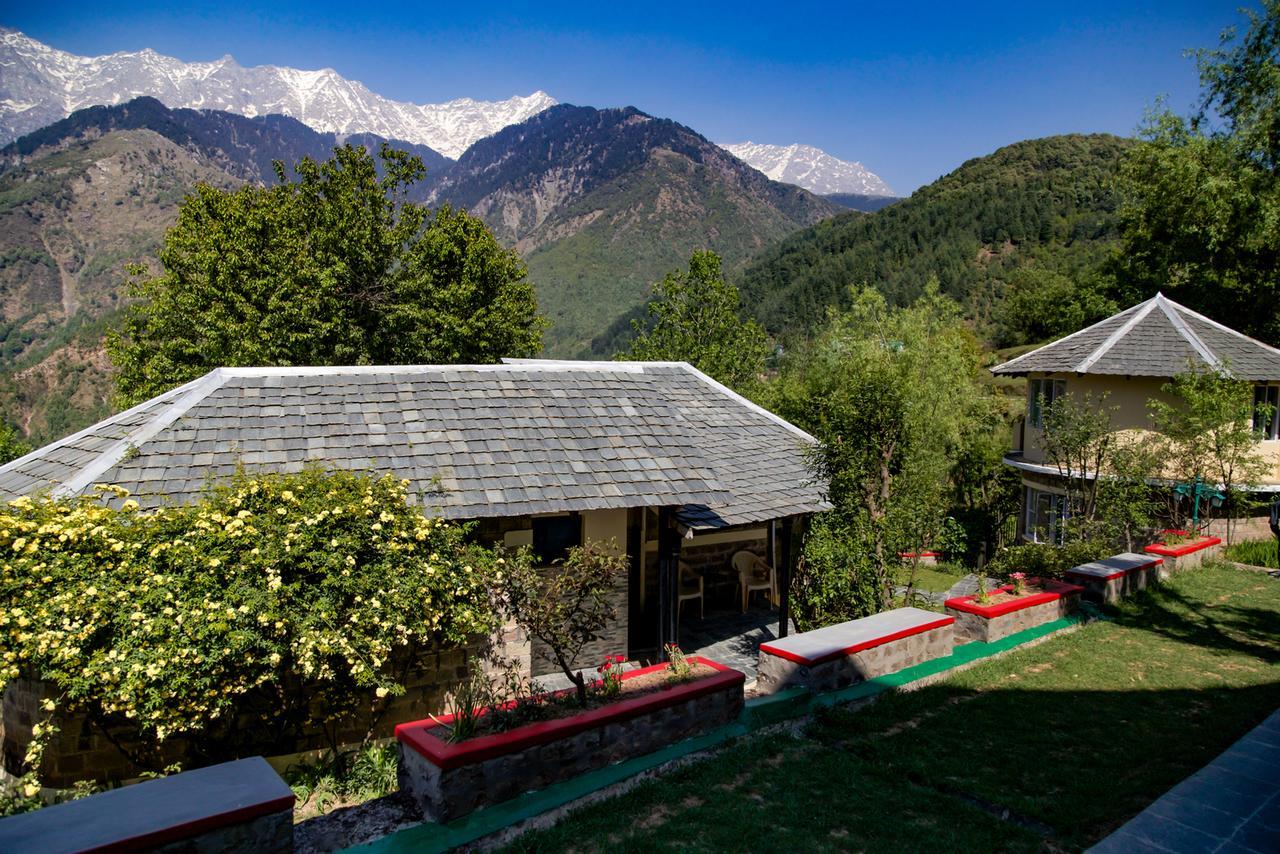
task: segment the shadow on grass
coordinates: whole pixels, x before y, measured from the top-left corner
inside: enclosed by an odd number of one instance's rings
[[[1145,592],[1119,608],[1111,611],[1110,615],[1117,624],[1152,632],[1173,640],[1201,647],[1251,655],[1273,664],[1280,661],[1280,647],[1275,644],[1280,631],[1280,615],[1275,611],[1243,604],[1207,602],[1185,595],[1177,587],[1165,585]],[[1280,587],[1280,581],[1258,575],[1258,583]]]
[[[820,711],[800,739],[766,733],[745,739],[717,756],[645,784],[616,799],[575,812],[547,832],[530,834],[517,843],[521,850],[647,851],[652,850],[1080,850],[1100,840],[1239,739],[1280,705],[1280,589],[1258,588],[1273,581],[1211,571],[1144,593],[1111,613],[1112,619],[981,664],[917,691],[887,693],[868,706]]]

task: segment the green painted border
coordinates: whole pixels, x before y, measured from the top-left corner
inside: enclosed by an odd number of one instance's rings
[[[1095,609],[1084,608],[1085,614],[1070,616],[1021,631],[993,643],[975,642],[956,646],[952,654],[834,692],[815,694],[799,687],[747,701],[738,722],[672,745],[655,752],[603,768],[543,789],[479,810],[447,824],[425,822],[345,850],[381,854],[393,852],[437,852],[464,845],[679,758],[715,747],[767,726],[803,716],[817,706],[830,706],[868,698],[993,656],[1101,616]]]

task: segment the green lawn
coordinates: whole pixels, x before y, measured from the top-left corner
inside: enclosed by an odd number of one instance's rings
[[[646,851],[651,850],[1079,850],[1110,832],[1174,784],[1204,764],[1280,706],[1280,582],[1260,574],[1210,566],[1181,576],[1153,593],[1139,596],[1100,622],[986,663],[916,692],[889,694],[864,710],[826,712],[798,738],[771,734],[748,737],[715,757],[638,786],[628,794],[576,811],[553,828],[519,838],[516,850]]]
[[[915,578],[915,585],[917,590],[929,592],[946,592],[964,577],[963,572],[949,572],[942,568],[925,565],[916,567]],[[910,575],[910,568],[905,566],[899,571],[898,580],[899,584],[906,584]]]

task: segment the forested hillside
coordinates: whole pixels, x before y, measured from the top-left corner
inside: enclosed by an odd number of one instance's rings
[[[128,263],[152,265],[166,229],[176,220],[179,202],[198,181],[221,187],[235,186],[239,180],[152,130],[125,130],[87,136],[53,149],[44,149],[0,175],[0,233],[4,237],[0,259],[0,410],[36,444],[51,440],[107,414],[110,389],[102,337],[107,323],[119,307]]]
[[[870,214],[848,213],[798,232],[755,260],[740,277],[745,304],[770,331],[787,339],[810,329],[830,305],[843,304],[851,285],[871,284],[895,304],[906,305],[920,295],[929,279],[936,276],[943,292],[959,301],[978,325],[990,331],[1000,302],[1013,290],[1020,271],[1029,269],[1086,283],[1099,269],[1118,239],[1116,176],[1122,156],[1132,141],[1108,135],[1069,135],[1019,142],[963,164],[959,169],[901,201]]]

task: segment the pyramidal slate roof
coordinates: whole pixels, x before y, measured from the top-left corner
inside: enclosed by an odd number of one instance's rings
[[[1171,377],[1187,371],[1189,366],[1214,369],[1226,367],[1232,375],[1243,380],[1263,381],[1280,380],[1280,350],[1242,334],[1159,295],[1075,333],[992,368],[994,375],[1020,375],[1035,372]]]
[[[456,519],[644,506],[680,506],[682,522],[696,528],[743,524],[826,508],[804,461],[804,448],[814,441],[807,433],[746,400],[685,363],[510,361],[501,365],[284,368],[223,368],[0,467],[0,496],[82,494],[100,482],[123,486],[144,506],[190,502],[242,465],[249,471],[297,471],[312,463],[391,474],[408,480],[415,501]]]

